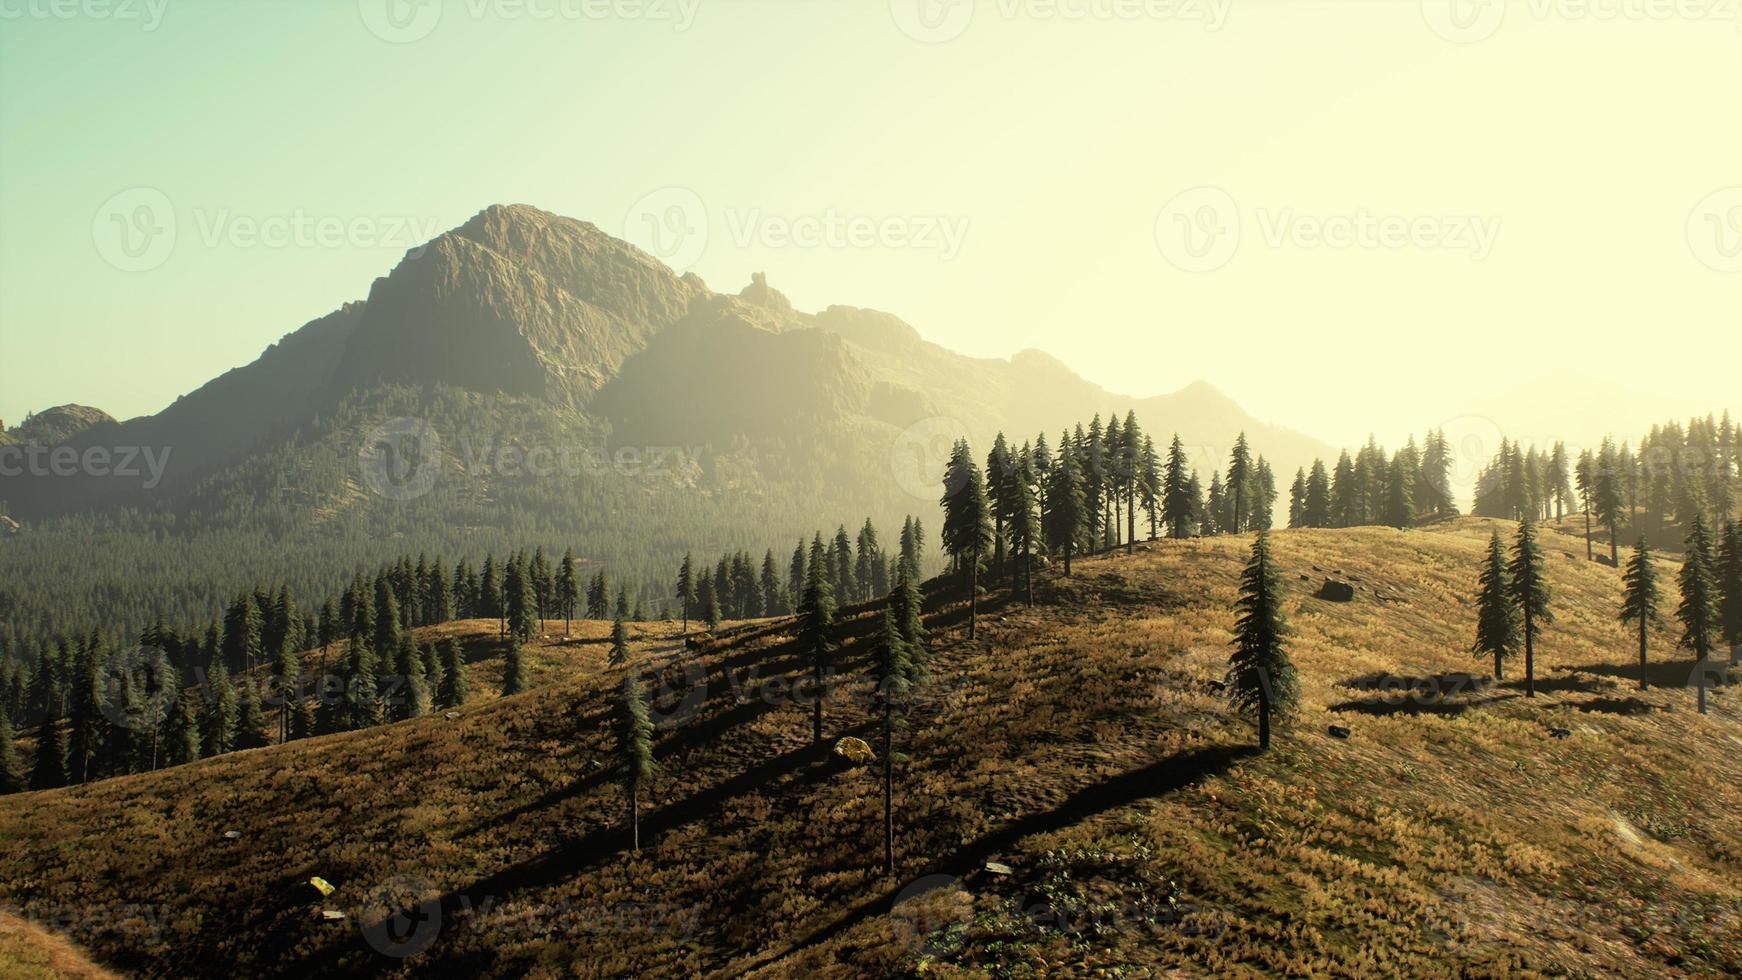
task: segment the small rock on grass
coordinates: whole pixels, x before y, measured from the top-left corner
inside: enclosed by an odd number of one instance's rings
[[[1343,726],[1335,725],[1331,725],[1327,731],[1332,737],[1345,740],[1351,737],[1352,733],[1351,729]]]

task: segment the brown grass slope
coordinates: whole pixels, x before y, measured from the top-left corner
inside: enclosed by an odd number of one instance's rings
[[[1224,668],[1236,579],[1250,539],[1163,543],[1081,563],[1073,580],[1043,576],[1032,611],[992,591],[977,642],[965,641],[959,602],[933,598],[934,669],[898,767],[898,878],[879,876],[879,779],[808,746],[808,708],[787,693],[801,669],[784,622],[741,624],[692,656],[658,625],[636,640],[641,661],[663,664],[663,705],[682,721],[657,733],[658,775],[638,857],[626,853],[622,794],[608,775],[610,699],[622,670],[604,665],[603,624],[585,624],[585,640],[535,650],[542,687],[522,697],[475,702],[456,721],[436,717],[225,757],[170,771],[0,801],[0,902],[32,915],[115,902],[154,912],[148,925],[77,936],[118,968],[148,975],[405,975],[435,971],[490,975],[1045,975],[1176,971],[1188,975],[1721,975],[1742,970],[1742,731],[1734,689],[1716,693],[1711,716],[1694,714],[1685,657],[1655,672],[1678,687],[1637,692],[1629,635],[1612,621],[1620,587],[1615,570],[1571,558],[1576,540],[1549,537],[1557,619],[1539,648],[1539,697],[1528,703],[1515,683],[1404,696],[1399,685],[1483,668],[1466,650],[1474,611],[1467,603],[1490,522],[1461,521],[1435,529],[1278,532],[1305,707],[1268,756],[1250,754],[1251,723],[1229,716],[1214,685]],[[861,609],[849,624],[826,730],[873,739],[861,690],[873,617]],[[1324,575],[1355,583],[1357,601],[1339,606],[1310,596]],[[302,883],[318,873],[338,887],[325,901]]]

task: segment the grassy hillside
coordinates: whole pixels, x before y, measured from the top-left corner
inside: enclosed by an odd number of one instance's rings
[[[977,641],[966,641],[955,596],[933,597],[934,670],[897,769],[898,878],[879,876],[879,778],[809,746],[808,706],[789,695],[800,665],[783,622],[738,624],[692,655],[662,626],[636,638],[640,658],[663,677],[657,777],[639,856],[627,854],[622,795],[608,776],[610,698],[623,670],[605,665],[602,624],[534,649],[541,687],[520,698],[481,698],[461,713],[242,753],[174,770],[0,800],[0,904],[38,913],[106,906],[138,909],[137,918],[75,936],[120,970],[143,973],[396,975],[432,969],[503,976],[641,972],[831,976],[907,972],[1015,976],[1108,973],[1416,975],[1721,975],[1742,970],[1742,729],[1734,689],[1714,694],[1712,715],[1695,715],[1685,658],[1652,671],[1667,687],[1638,692],[1628,636],[1612,621],[1620,584],[1615,570],[1576,559],[1577,538],[1547,535],[1557,618],[1539,649],[1539,697],[1527,702],[1515,681],[1477,687],[1451,675],[1483,669],[1468,653],[1471,586],[1491,522],[1468,520],[1434,529],[1278,532],[1305,707],[1269,755],[1251,754],[1252,726],[1227,712],[1219,694],[1235,583],[1249,540],[1166,542],[1079,564],[1073,580],[1042,576],[1033,610],[991,594]],[[870,736],[863,681],[872,616],[857,610],[839,660],[843,685],[828,703],[827,732]],[[1356,602],[1335,605],[1310,595],[1326,575],[1357,585]],[[314,874],[337,886],[325,900],[304,882]]]

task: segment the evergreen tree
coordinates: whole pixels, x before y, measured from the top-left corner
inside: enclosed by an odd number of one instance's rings
[[[696,601],[696,588],[692,554],[686,553],[677,578],[674,597],[680,604],[684,632],[688,633],[688,626],[691,609]]]
[[[1472,649],[1475,654],[1493,657],[1495,680],[1504,679],[1504,661],[1516,653],[1519,639],[1519,627],[1517,610],[1513,602],[1503,545],[1499,531],[1492,534],[1486,561],[1478,581],[1478,619],[1476,639]]]
[[[1012,464],[1012,471],[1008,478],[1012,486],[1013,501],[1008,518],[1008,529],[1013,551],[1021,563],[1026,601],[1031,607],[1034,603],[1033,588],[1033,556],[1040,544],[1041,534],[1039,508],[1035,487],[1035,479],[1026,458]]]
[[[1231,502],[1229,506],[1231,518],[1223,530],[1239,535],[1248,529],[1248,515],[1253,503],[1252,498],[1253,463],[1245,434],[1241,432],[1230,455],[1230,466],[1224,493]]]
[[[704,574],[701,578],[701,593],[699,599],[700,608],[703,619],[709,630],[717,629],[722,620],[722,612],[713,577]]]
[[[100,763],[104,754],[104,738],[108,724],[103,711],[103,692],[99,669],[100,649],[92,650],[88,645],[77,659],[75,681],[69,692],[69,739],[67,751],[67,775],[72,783],[79,784],[97,778]]]
[[[987,458],[985,476],[989,495],[993,525],[992,539],[993,555],[991,566],[991,577],[996,581],[1004,576],[1006,569],[1007,518],[1016,506],[1013,496],[1014,479],[1012,462],[1004,434],[1000,432],[996,435],[993,447]]]
[[[823,703],[829,666],[836,647],[834,638],[835,606],[832,586],[816,553],[821,550],[820,540],[813,548],[812,560],[809,564],[808,579],[803,592],[798,615],[798,643],[801,654],[810,660],[813,670],[813,741],[820,744],[822,740]]]
[[[523,660],[523,653],[519,639],[511,636],[505,657],[502,696],[510,696],[522,693],[529,689],[529,684],[526,670]]]
[[[297,699],[296,693],[301,685],[301,668],[300,661],[294,644],[280,640],[274,653],[273,676],[279,690],[277,699],[280,703],[279,738],[281,743],[290,740],[291,710]]]
[[[1061,441],[1061,449],[1054,468],[1048,492],[1050,511],[1045,515],[1046,531],[1051,549],[1063,555],[1065,577],[1071,575],[1072,558],[1076,542],[1083,528],[1085,504],[1082,478],[1070,442]]]
[[[1152,436],[1145,433],[1140,453],[1138,483],[1139,502],[1144,510],[1149,526],[1148,540],[1155,541],[1159,536],[1163,510],[1164,486],[1160,460]],[[1037,462],[1035,468],[1036,476],[1045,476],[1050,468]]]
[[[430,690],[427,680],[427,672],[420,649],[410,633],[404,633],[394,653],[394,682],[397,686],[397,704],[393,705],[395,719],[406,719],[420,717],[428,713],[430,705]]]
[[[1701,714],[1707,713],[1707,674],[1710,667],[1710,654],[1718,632],[1717,596],[1710,539],[1702,515],[1695,513],[1686,537],[1683,564],[1679,578],[1681,602],[1676,615],[1684,630],[1678,646],[1692,651],[1696,657],[1695,673],[1698,679],[1698,707]]]
[[[1742,532],[1734,520],[1725,522],[1715,568],[1719,598],[1720,635],[1729,648],[1731,666],[1742,664]]]
[[[1332,505],[1329,478],[1322,460],[1315,459],[1308,475],[1302,513],[1303,526],[1313,528],[1326,528],[1332,526]]]
[[[609,654],[609,663],[615,666],[629,663],[629,652],[627,632],[623,619],[620,615],[613,621]]]
[[[1554,620],[1549,608],[1551,594],[1546,578],[1546,567],[1540,547],[1536,539],[1534,523],[1529,520],[1521,521],[1508,572],[1513,601],[1522,614],[1522,632],[1524,643],[1527,697],[1535,697],[1534,668],[1535,642],[1539,624],[1552,624]]]
[[[761,586],[767,615],[772,616],[784,615],[790,612],[790,606],[784,594],[773,550],[767,549],[761,568]]]
[[[0,712],[0,795],[7,795],[24,791],[29,785],[17,750],[11,723],[5,713]]]
[[[67,748],[65,738],[51,711],[45,711],[38,733],[37,744],[37,753],[30,777],[30,788],[34,790],[54,789],[68,785]]]
[[[222,662],[214,665],[208,682],[210,693],[205,702],[205,708],[201,723],[204,745],[203,756],[211,757],[229,753],[235,749],[238,717],[238,707],[236,691]]]
[[[579,599],[579,586],[576,576],[576,567],[572,549],[567,549],[559,567],[555,586],[558,605],[563,613],[565,625],[564,633],[565,637],[571,635],[572,620],[576,605]]]
[[[652,742],[653,728],[637,674],[631,670],[624,678],[618,700],[616,725],[618,770],[626,794],[633,852],[639,853],[639,815],[641,795],[650,784],[656,768],[653,758]]]
[[[1288,528],[1300,528],[1305,526],[1305,503],[1307,487],[1307,480],[1305,468],[1297,468],[1297,473],[1290,489],[1290,500]]]
[[[968,639],[975,638],[977,622],[978,575],[992,532],[988,503],[981,471],[974,461],[967,442],[963,440],[957,442],[947,466],[944,480],[945,490],[941,503],[945,511],[943,534],[945,549],[957,563],[967,585],[969,605]]]
[[[264,747],[268,742],[265,734],[266,722],[257,685],[252,676],[244,676],[238,685],[237,712],[235,735],[235,746],[238,750]]]
[[[1268,533],[1260,531],[1254,543],[1251,556],[1242,576],[1234,645],[1225,684],[1235,709],[1255,708],[1258,714],[1260,750],[1269,749],[1272,717],[1285,718],[1298,706],[1299,680],[1285,646],[1289,632],[1281,607],[1281,582],[1271,562]]]
[[[1198,503],[1196,496],[1188,485],[1186,454],[1180,437],[1175,433],[1169,449],[1163,481],[1163,512],[1171,538],[1183,539],[1191,536],[1195,522],[1194,516]]]
[[[202,740],[195,691],[191,688],[184,688],[177,698],[169,720],[166,742],[166,755],[170,765],[182,765],[196,761],[201,757]]]
[[[437,691],[437,702],[441,708],[448,709],[458,708],[465,703],[469,695],[467,667],[462,648],[457,640],[451,638],[442,640],[438,648],[443,666],[442,681]]]
[[[1637,623],[1638,634],[1640,675],[1639,686],[1641,690],[1648,688],[1648,627],[1661,624],[1659,609],[1660,595],[1655,568],[1645,538],[1641,535],[1624,575],[1625,593],[1619,617],[1623,623]]]

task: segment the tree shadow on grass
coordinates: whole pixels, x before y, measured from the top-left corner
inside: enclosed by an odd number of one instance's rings
[[[1182,753],[1078,790],[1053,809],[1024,816],[991,833],[926,862],[930,874],[965,875],[1024,838],[1056,831],[1116,808],[1169,793],[1230,769],[1236,761],[1258,754],[1252,746],[1216,746]],[[909,885],[905,875],[886,889],[778,953],[769,953],[765,960],[823,943],[880,914],[886,913]],[[763,964],[739,964],[739,973]]]
[[[1506,696],[1494,696],[1465,701],[1452,701],[1417,698],[1406,696],[1394,696],[1344,701],[1327,707],[1330,712],[1353,713],[1379,717],[1398,715],[1456,717],[1474,709],[1513,699]]]
[[[1649,662],[1645,674],[1649,688],[1678,690],[1696,687],[1698,682],[1698,662],[1690,659]],[[1602,663],[1572,668],[1578,672],[1624,680],[1637,687],[1640,676],[1639,664],[1616,664]],[[1715,670],[1708,674],[1708,685],[1714,687],[1724,686],[1724,670],[1727,665],[1727,657],[1714,657]],[[1742,669],[1733,669],[1729,672],[1733,682],[1742,680]]]
[[[1659,708],[1635,697],[1626,698],[1599,698],[1577,705],[1581,712],[1596,712],[1627,716],[1646,715]]]

